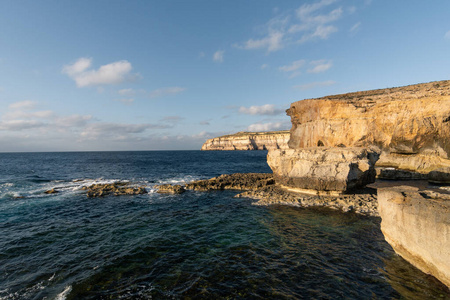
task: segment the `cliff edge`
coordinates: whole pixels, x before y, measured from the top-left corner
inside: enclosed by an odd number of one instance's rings
[[[287,131],[259,132],[241,132],[234,134],[221,136],[207,140],[202,146],[201,150],[261,150],[284,149],[288,149],[288,141],[290,137],[290,132],[286,130]]]

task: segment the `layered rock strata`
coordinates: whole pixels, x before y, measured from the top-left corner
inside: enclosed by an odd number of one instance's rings
[[[382,219],[381,228],[386,240],[398,254],[425,273],[433,275],[446,285],[450,287],[450,194],[442,192],[430,190],[422,190],[412,187],[396,187],[394,188],[384,188],[378,190],[379,213]]]
[[[438,168],[450,166],[450,81],[440,81],[395,88],[383,89],[329,96],[323,98],[302,100],[292,103],[287,113],[291,118],[292,126],[289,147],[293,149],[322,146],[331,147],[370,147],[382,153],[378,165],[386,167],[393,167],[423,173],[427,173]]]
[[[273,172],[276,183],[291,189],[308,193],[319,194],[339,195],[352,189],[364,186],[375,181],[376,172],[374,166],[378,157],[376,153],[363,148],[338,148],[316,147],[315,148],[276,150],[269,151],[267,161]]]
[[[275,131],[273,132],[240,132],[235,134],[222,136],[207,140],[202,146],[201,150],[260,150],[283,149],[289,148],[287,144],[290,137],[290,131]]]

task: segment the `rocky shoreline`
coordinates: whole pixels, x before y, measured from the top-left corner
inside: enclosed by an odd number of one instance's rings
[[[247,198],[257,200],[253,205],[288,205],[300,207],[311,207],[315,206],[339,209],[345,212],[353,212],[365,215],[374,216],[379,216],[376,195],[376,189],[372,188],[357,189],[352,193],[335,196],[331,196],[313,195],[289,190],[289,188],[276,185],[272,174],[266,173],[236,173],[234,174],[226,174],[209,179],[196,181],[182,185],[171,185],[169,184],[157,186],[158,192],[163,193],[179,194],[180,189],[184,190],[201,191],[228,190],[245,191],[236,195],[237,198]]]

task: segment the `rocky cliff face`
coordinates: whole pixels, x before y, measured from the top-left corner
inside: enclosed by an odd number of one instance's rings
[[[340,148],[314,147],[314,148],[279,150],[271,150],[268,154],[267,161],[273,172],[276,183],[297,191],[311,193],[321,195],[340,194],[352,189],[364,186],[375,181],[375,170],[374,166],[377,159],[378,155],[363,148]]]
[[[419,191],[417,187],[402,187],[378,189],[378,203],[379,213],[382,219],[381,228],[386,240],[398,254],[425,273],[433,275],[445,284],[450,287],[450,193],[428,190]]]
[[[450,81],[439,81],[396,88],[384,89],[360,92],[331,96],[315,99],[308,99],[292,103],[287,112],[291,118],[292,126],[289,147],[293,149],[322,146],[331,147],[341,146],[350,147],[372,147],[383,153],[378,164],[426,173],[437,168],[450,166]]]
[[[283,149],[289,148],[287,144],[290,137],[290,131],[276,131],[274,132],[240,132],[235,134],[223,136],[207,140],[202,146],[201,150],[260,150]]]

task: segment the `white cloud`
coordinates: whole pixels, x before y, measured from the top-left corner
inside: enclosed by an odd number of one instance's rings
[[[216,51],[213,55],[213,61],[222,63],[224,60],[224,55],[225,51],[223,50],[220,50]]]
[[[344,11],[341,7],[326,11],[328,7],[336,2],[336,0],[323,0],[310,4],[304,4],[297,9],[294,14],[290,13],[285,13],[283,17],[277,17],[270,20],[265,27],[266,34],[262,37],[258,38],[252,38],[241,44],[237,44],[236,47],[247,50],[258,49],[266,49],[268,53],[277,51],[291,44],[298,43],[304,43],[311,40],[315,40],[319,39],[323,40],[328,39],[331,34],[338,31],[338,27],[332,24],[342,18]]]
[[[444,36],[445,39],[450,39],[450,31],[447,31],[445,35]]]
[[[28,129],[32,129],[41,127],[46,126],[46,124],[40,121],[34,120],[12,120],[8,121],[0,121],[0,130],[9,131],[19,131]]]
[[[277,31],[273,30],[275,31],[268,32],[270,33],[265,37],[261,39],[250,39],[244,43],[244,45],[239,47],[247,50],[268,48],[267,49],[268,52],[273,52],[279,50],[283,48],[283,39],[284,33]]]
[[[136,93],[136,91],[130,88],[126,89],[122,89],[118,91],[119,94],[123,96],[134,96]]]
[[[178,94],[186,90],[185,88],[179,87],[169,87],[165,88],[162,88],[154,90],[149,93],[149,97],[152,98],[156,98],[165,96]]]
[[[28,110],[32,109],[36,106],[36,102],[28,100],[26,100],[24,101],[16,102],[9,105],[9,108],[12,109],[21,109]]]
[[[277,115],[283,113],[284,113],[285,110],[277,108],[272,104],[264,104],[266,105],[259,106],[243,107],[243,106],[239,108],[239,113],[253,115]]]
[[[125,60],[115,62],[101,66],[98,70],[88,70],[91,66],[92,60],[91,58],[79,58],[74,64],[63,66],[62,72],[67,75],[75,81],[78,87],[96,86],[101,85],[117,84],[134,79],[137,75],[130,74],[132,68],[131,63]]]
[[[76,114],[75,115],[71,115],[67,116],[59,117],[55,119],[54,124],[60,127],[83,127],[94,118],[90,115],[84,115],[86,116]]]
[[[330,86],[336,84],[336,82],[331,80],[329,81],[317,82],[313,82],[305,84],[293,86],[294,88],[302,90],[307,90],[320,87]]]
[[[319,73],[324,72],[331,68],[332,66],[332,62],[330,59],[329,61],[325,60],[318,60],[316,61],[311,61],[310,64],[312,66],[309,70],[308,68],[308,73]]]
[[[285,72],[289,72],[296,71],[300,68],[305,64],[305,60],[298,60],[293,62],[289,65],[287,65],[279,67],[279,70]]]
[[[359,30],[361,23],[362,22],[359,22],[355,24],[350,28],[349,32],[351,33],[355,33]],[[449,38],[450,36],[450,35],[449,33]],[[450,33],[450,31],[448,32]]]
[[[270,123],[258,123],[252,124],[247,127],[247,131],[254,132],[262,132],[269,131],[282,130],[289,129],[289,127],[288,123],[284,122],[272,122]]]

